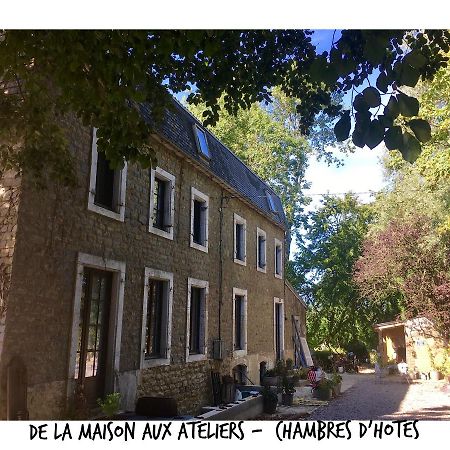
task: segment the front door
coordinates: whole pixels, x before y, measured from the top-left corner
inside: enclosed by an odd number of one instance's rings
[[[106,383],[109,325],[113,273],[85,267],[83,276],[78,348],[77,353],[77,362],[76,375],[83,388],[84,394],[89,406],[95,406],[97,398],[104,398]]]

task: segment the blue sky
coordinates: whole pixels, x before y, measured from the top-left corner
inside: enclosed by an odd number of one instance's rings
[[[356,148],[355,152],[341,157],[345,165],[339,167],[333,166],[328,166],[325,162],[312,159],[309,167],[306,173],[307,180],[311,182],[311,189],[307,190],[313,199],[310,209],[318,206],[322,194],[326,193],[335,194],[345,193],[351,191],[356,193],[360,193],[380,190],[383,186],[383,175],[379,160],[384,150],[383,144],[372,150],[366,147],[362,149]],[[340,30],[316,30],[311,41],[316,45],[318,52],[329,51],[335,33],[334,40],[338,39],[340,35]],[[370,201],[370,195],[366,194],[359,194],[361,201]],[[344,104],[350,105],[350,93],[344,97]],[[339,156],[339,152],[335,153]]]

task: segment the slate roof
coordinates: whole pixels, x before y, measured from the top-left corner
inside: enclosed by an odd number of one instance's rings
[[[230,150],[223,144],[210,132],[186,109],[180,103],[174,99],[172,108],[166,111],[166,117],[158,127],[158,132],[166,139],[191,158],[218,177],[240,194],[265,214],[270,217],[282,227],[287,229],[287,223],[282,204],[280,199],[270,187],[249,168]],[[206,160],[198,151],[194,131],[195,123],[206,131],[210,154],[210,161]],[[141,104],[140,109],[143,117],[150,122],[150,111],[148,105]],[[277,213],[272,212],[267,197],[267,191],[272,195]]]

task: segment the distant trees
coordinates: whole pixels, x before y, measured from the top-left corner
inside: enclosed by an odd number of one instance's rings
[[[375,344],[375,335],[372,328],[373,324],[398,312],[396,304],[375,304],[361,296],[353,279],[353,268],[362,251],[362,244],[372,218],[371,208],[359,203],[355,195],[347,194],[344,198],[325,196],[321,206],[309,215],[305,231],[304,241],[295,257],[293,267],[296,287],[309,304],[308,315],[308,339],[313,348],[323,344],[332,348],[344,348],[352,342],[360,341],[372,348]]]

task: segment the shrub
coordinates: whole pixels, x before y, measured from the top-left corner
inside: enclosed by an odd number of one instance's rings
[[[316,365],[321,367],[324,371],[329,372],[332,370],[332,352],[327,350],[323,350],[319,351],[315,351],[314,354],[314,360],[316,361]]]

